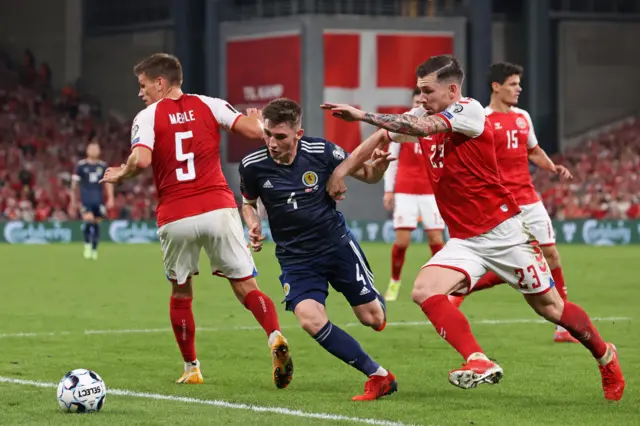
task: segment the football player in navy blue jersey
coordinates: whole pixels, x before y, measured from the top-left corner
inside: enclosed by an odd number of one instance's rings
[[[85,243],[84,254],[85,259],[97,259],[98,255],[97,249],[100,236],[99,225],[102,219],[106,217],[107,209],[112,207],[114,200],[114,190],[112,184],[105,184],[107,196],[106,207],[104,203],[102,184],[100,182],[108,166],[106,162],[100,160],[100,145],[94,140],[87,145],[86,151],[87,157],[77,163],[72,179],[71,190],[70,211],[75,212],[77,208],[76,187],[80,186],[80,213],[84,222],[83,227]]]
[[[301,108],[295,101],[283,98],[272,101],[262,111],[264,125],[266,146],[244,157],[239,167],[243,200],[242,212],[249,231],[249,236],[254,252],[261,249],[263,239],[260,219],[256,211],[257,199],[261,200],[267,214],[273,238],[276,244],[276,255],[282,270],[280,280],[284,291],[287,309],[293,311],[301,326],[327,351],[368,376],[364,394],[355,396],[353,400],[373,400],[394,393],[398,388],[394,375],[380,366],[365,352],[354,338],[329,321],[324,307],[330,285],[347,299],[361,323],[380,332],[386,325],[385,302],[374,286],[373,274],[363,252],[347,227],[343,215],[337,210],[335,201],[327,194],[325,186],[334,169],[348,156],[342,148],[324,139],[306,137],[301,126]],[[365,183],[378,183],[391,160],[386,152],[376,150],[370,162],[351,175]]]

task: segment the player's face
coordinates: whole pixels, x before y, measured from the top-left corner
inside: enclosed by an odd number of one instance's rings
[[[419,102],[427,112],[430,115],[444,111],[447,108],[451,105],[459,94],[458,85],[448,82],[439,82],[435,73],[434,73],[421,78],[418,78],[417,85],[421,92],[419,96]]]
[[[504,84],[500,85],[494,83],[494,88],[497,92],[497,95],[500,101],[510,106],[514,106],[518,104],[519,95],[522,91],[521,83],[519,75],[512,75],[505,80]]]
[[[98,144],[89,144],[86,151],[87,157],[95,159],[99,158],[100,154],[100,148]]]
[[[297,146],[297,143],[304,133],[303,129],[297,129],[293,128],[287,123],[272,124],[268,119],[265,123],[265,135],[264,139],[270,154],[275,161],[285,161],[293,157]]]
[[[414,95],[412,99],[412,108],[416,108],[420,106],[420,95]]]
[[[158,101],[162,98],[162,86],[164,81],[161,77],[155,80],[150,79],[145,73],[138,75],[139,91],[138,95],[147,106],[152,104]]]

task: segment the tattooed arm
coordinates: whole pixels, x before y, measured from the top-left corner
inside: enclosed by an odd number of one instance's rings
[[[450,129],[445,119],[437,115],[419,117],[407,114],[383,114],[366,112],[361,120],[377,127],[383,128],[391,132],[416,136],[427,136],[435,134],[449,132]]]
[[[440,133],[449,132],[451,129],[450,123],[441,114],[429,116],[420,116],[426,113],[422,108],[420,114],[385,114],[366,112],[357,109],[349,105],[341,104],[324,103],[321,108],[331,111],[333,116],[340,118],[346,121],[363,121],[394,133],[416,136],[426,136]]]

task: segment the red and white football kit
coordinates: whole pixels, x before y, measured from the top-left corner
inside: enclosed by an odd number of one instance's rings
[[[518,204],[510,191],[501,184],[496,159],[492,126],[479,102],[469,98],[463,98],[438,115],[446,121],[451,132],[433,135],[432,140],[394,133],[390,133],[391,140],[398,142],[420,142],[424,159],[430,170],[430,178],[438,207],[452,237],[445,245],[425,266],[438,266],[456,270],[466,274],[468,286],[461,294],[467,293],[488,270],[492,270],[520,292],[527,294],[540,294],[548,291],[552,285],[549,268],[540,249],[531,244],[535,239],[522,221]],[[422,108],[416,108],[409,113],[420,115],[426,113]]]
[[[134,120],[132,128],[132,147],[142,146],[153,151],[152,161],[153,175],[159,199],[157,210],[158,234],[162,248],[165,271],[168,279],[183,284],[189,276],[198,273],[198,262],[201,249],[205,249],[210,261],[212,273],[233,279],[241,280],[255,275],[255,266],[245,238],[241,221],[234,197],[222,172],[220,161],[220,129],[230,130],[241,114],[223,100],[200,95],[183,95],[177,99],[164,98],[141,111]]]
[[[538,144],[530,116],[526,111],[515,107],[506,113],[494,111],[489,106],[485,110],[487,116],[493,127],[496,156],[502,184],[511,191],[522,211],[522,218],[541,246],[555,245],[555,235],[551,220],[543,204],[535,190],[529,170],[528,157],[528,150],[535,148]]]
[[[393,213],[394,229],[416,229],[419,218],[425,230],[444,230],[444,223],[438,209],[433,192],[427,169],[424,163],[421,145],[417,143],[413,144],[402,144],[391,142],[389,149],[392,157],[398,159],[390,164],[384,175],[384,191],[394,193],[394,209]]]

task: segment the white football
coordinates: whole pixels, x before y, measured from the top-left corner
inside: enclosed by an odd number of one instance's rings
[[[106,397],[107,389],[105,384],[101,377],[96,373],[90,370],[82,369],[76,369],[67,373],[60,381],[57,390],[57,397],[60,408],[64,411],[82,413],[99,411],[103,407]]]

